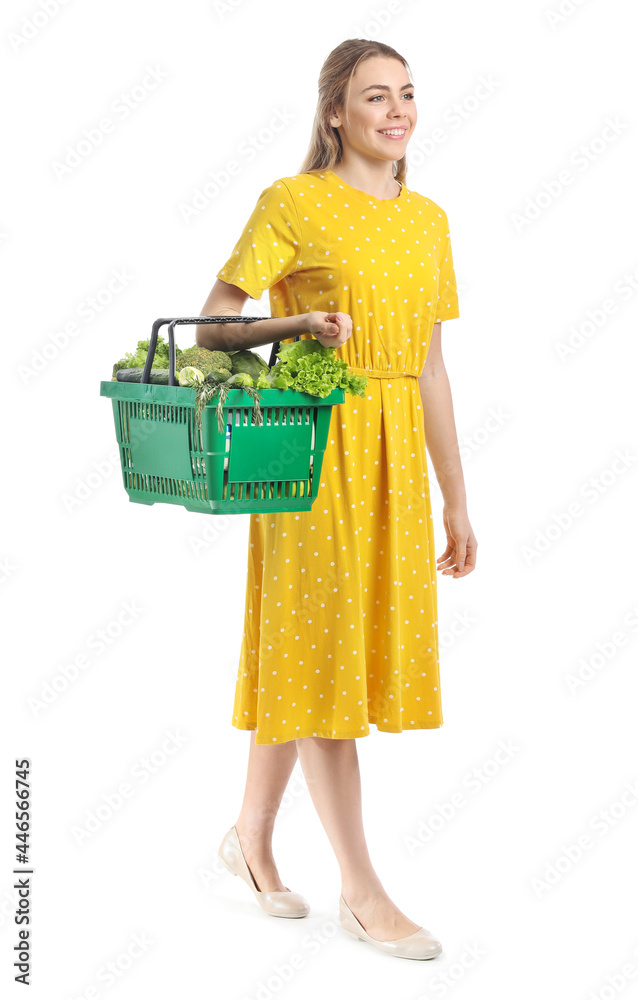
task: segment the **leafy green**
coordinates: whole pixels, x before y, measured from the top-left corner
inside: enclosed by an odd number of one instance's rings
[[[233,353],[231,358],[232,368],[232,374],[244,373],[249,375],[253,379],[257,379],[262,370],[268,370],[268,364],[259,354],[250,350],[241,350]]]
[[[254,387],[254,381],[249,374],[240,371],[232,375],[225,383],[227,387],[239,388],[247,386]]]
[[[334,389],[340,388],[353,395],[364,396],[368,377],[350,372],[347,362],[337,357],[334,348],[326,348],[314,338],[291,343],[282,343],[279,351],[277,364],[271,368],[260,358],[258,373],[253,385],[240,385],[253,398],[255,423],[263,424],[263,416],[260,405],[259,389],[289,389],[324,398]],[[219,432],[224,433],[223,407],[229,390],[244,380],[233,364],[233,374],[229,380],[224,373],[209,371],[205,376],[203,383],[195,388],[195,416],[201,430],[201,415],[206,405],[218,395],[217,414]],[[234,353],[233,363],[238,354],[251,354],[243,351]]]
[[[279,361],[271,370],[272,379],[268,386],[283,389],[291,389],[324,398],[335,388],[340,388],[353,395],[364,396],[368,377],[350,372],[346,361],[336,356],[334,348],[325,347],[313,338],[290,343],[282,343],[277,355]],[[260,384],[258,379],[256,384],[257,388],[266,386]]]
[[[273,382],[275,366],[271,369],[265,369],[260,372],[254,384],[256,388],[275,388]]]
[[[139,341],[135,352],[125,354],[123,358],[114,364],[113,368],[112,379],[116,380],[116,372],[121,369],[144,367],[146,362],[150,343],[150,338]],[[158,334],[156,349],[154,358],[152,362],[153,368],[163,368],[167,369],[169,366],[169,360],[168,343],[162,336]],[[180,356],[182,352],[180,348],[176,346],[176,356]]]

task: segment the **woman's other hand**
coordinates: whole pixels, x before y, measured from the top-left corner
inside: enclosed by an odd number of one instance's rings
[[[324,347],[336,348],[342,346],[351,335],[353,326],[351,317],[347,314],[342,312],[327,313],[319,311],[312,311],[305,318],[307,329]]]
[[[437,560],[437,569],[442,571],[442,575],[447,575],[456,578],[465,576],[474,570],[476,562],[477,546],[477,541],[471,526],[465,509],[461,510],[449,508],[444,503],[443,512],[443,518],[447,539],[447,546],[444,552]]]

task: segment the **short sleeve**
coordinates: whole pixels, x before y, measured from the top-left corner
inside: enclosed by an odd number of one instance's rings
[[[216,276],[224,281],[242,288],[254,299],[260,299],[263,293],[296,270],[301,256],[302,249],[299,220],[296,207],[288,186],[283,180],[278,180],[263,190],[229,258]]]
[[[435,317],[434,322],[459,317],[459,307],[456,281],[447,216],[443,211],[443,216],[446,234],[442,241],[441,256],[439,262],[439,283]]]

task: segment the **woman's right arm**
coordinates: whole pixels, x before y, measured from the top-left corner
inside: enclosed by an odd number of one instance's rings
[[[310,313],[268,318],[247,323],[234,323],[197,324],[195,330],[196,345],[211,350],[227,351],[241,349],[250,349],[309,332],[324,346],[339,347],[347,340],[352,331],[352,321],[346,313],[327,313],[315,311]],[[232,284],[217,278],[199,315],[206,316],[240,315],[248,293]]]

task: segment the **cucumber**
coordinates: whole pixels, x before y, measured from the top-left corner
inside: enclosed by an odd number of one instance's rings
[[[116,380],[122,382],[136,382],[140,384],[144,368],[135,368],[121,369],[116,372]],[[167,369],[152,368],[150,374],[150,383],[160,385],[168,385],[169,373]]]

